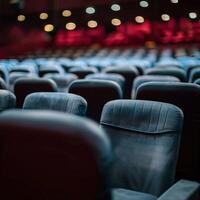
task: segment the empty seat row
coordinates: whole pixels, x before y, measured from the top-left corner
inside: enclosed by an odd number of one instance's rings
[[[183,122],[183,112],[177,107],[170,104],[150,101],[132,100],[115,100],[105,104],[101,118],[100,127],[90,120],[73,115],[46,111],[15,110],[5,112],[0,115],[1,143],[0,156],[2,164],[0,167],[0,198],[5,200],[16,199],[48,199],[57,200],[71,199],[78,200],[83,199],[92,200],[96,199],[103,200],[128,200],[132,199],[143,200],[166,200],[171,199],[198,200],[199,184],[196,182],[181,180],[176,183],[174,179]]]

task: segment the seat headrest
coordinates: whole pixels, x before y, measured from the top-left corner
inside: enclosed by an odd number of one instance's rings
[[[167,76],[151,75],[142,75],[144,76],[140,76],[136,77],[136,79],[134,81],[133,87],[136,89],[142,84],[146,82],[155,82],[153,81],[160,82],[180,82],[180,81],[177,77],[171,76],[169,76],[165,75]]]
[[[161,91],[163,94],[163,92],[172,93],[176,92],[178,94],[182,94],[180,93],[186,94],[186,92],[188,96],[188,92],[198,94],[200,94],[200,86],[197,85],[192,83],[174,82],[150,82],[148,83],[144,83],[139,86],[136,91],[136,96],[142,91]]]
[[[21,78],[17,80],[16,79],[15,85],[16,85],[20,86],[19,85],[23,86],[21,85],[25,86],[30,85],[28,86],[32,85],[43,86],[48,86],[52,88],[52,90],[53,90],[57,91],[57,87],[56,83],[53,80],[41,78],[28,77],[24,77],[26,78]]]
[[[5,90],[0,90],[0,111],[7,110],[5,109],[15,108],[16,102],[16,98],[14,94],[9,91]]]
[[[69,87],[69,91],[70,91],[76,88],[81,89],[86,89],[90,88],[99,89],[97,88],[103,89],[105,88],[107,90],[111,89],[111,90],[115,91],[120,95],[118,96],[122,97],[122,91],[120,87],[116,82],[108,80],[102,80],[90,79],[86,79],[84,80],[77,80],[72,82]]]
[[[109,102],[104,106],[101,118],[101,124],[113,127],[127,130],[147,134],[159,134],[169,132],[179,132],[182,126],[183,114],[181,110],[177,107],[173,105],[165,103],[151,101],[133,100],[115,100]],[[178,119],[176,120],[174,122],[174,118]],[[180,122],[181,123],[177,123],[177,120]]]
[[[80,115],[85,115],[87,108],[87,104],[86,100],[82,97],[74,94],[66,93],[62,93],[56,92],[58,93],[50,92],[37,92],[31,94],[26,97],[24,102],[23,107],[25,109],[32,109],[49,110],[53,110],[65,112]]]

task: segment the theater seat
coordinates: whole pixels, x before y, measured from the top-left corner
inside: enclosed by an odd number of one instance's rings
[[[96,74],[91,74],[86,76],[85,79],[95,79],[104,80],[108,80],[116,82],[121,87],[122,91],[124,91],[125,81],[125,80],[123,76],[119,74],[115,74],[101,73],[94,73]]]
[[[122,75],[125,79],[125,89],[124,98],[131,98],[132,86],[134,80],[139,74],[138,75],[138,70],[134,67],[126,67],[124,66],[120,67],[116,66],[118,67],[109,67],[104,70],[104,72],[109,73],[116,73]]]
[[[153,196],[158,197],[166,191],[174,182],[174,177],[180,142],[183,119],[183,113],[179,108],[173,105],[164,103],[148,101],[128,100],[115,100],[106,104],[103,109],[100,123],[103,130],[108,134],[111,141],[114,153],[114,159],[111,170],[111,185],[115,188],[120,188],[133,190],[153,195]]]
[[[9,74],[9,89],[12,91],[15,89],[13,88],[16,80],[17,80],[21,78],[36,77],[38,77],[36,75],[31,73],[17,72],[13,72]]]
[[[24,200],[40,200],[44,199],[53,200],[96,200],[110,200],[111,198],[108,182],[108,173],[111,160],[111,149],[109,141],[107,137],[101,129],[94,123],[89,120],[73,115],[47,111],[43,111],[13,110],[15,111],[5,112],[0,116],[0,136],[1,147],[0,152],[1,156],[0,191],[0,199],[5,200],[17,199]]]
[[[102,109],[105,103],[112,100],[122,98],[122,92],[120,86],[116,83],[112,81],[100,80],[90,79],[92,80],[87,79],[89,80],[79,80],[72,82],[72,83],[69,87],[69,93],[73,93],[81,96],[86,99],[86,100],[88,104],[87,116],[97,121],[101,120],[100,119]]]
[[[66,92],[71,82],[79,78],[74,74],[70,73],[68,73],[63,75],[57,74],[47,74],[43,77],[51,79],[57,84],[58,90],[60,92]]]
[[[170,83],[152,82],[150,83],[145,83],[140,86],[136,92],[136,98],[143,100],[150,100],[164,102],[173,104],[179,107],[183,111],[184,115],[184,120],[183,131],[180,148],[180,154],[177,169],[176,178],[178,179],[183,178],[191,180],[195,180],[200,181],[200,158],[199,154],[200,150],[200,122],[199,124],[200,118],[200,109],[199,105],[200,99],[200,86],[190,83],[180,83],[176,82]]]
[[[200,85],[200,78],[199,78],[195,80],[194,83],[198,85]]]
[[[8,88],[8,87],[5,81],[0,77],[0,89],[7,90]]]
[[[192,68],[189,78],[189,82],[191,83],[195,82],[196,79],[200,78],[200,67],[198,67],[193,69]]]
[[[69,68],[69,72],[74,74],[78,76],[79,79],[84,79],[86,75],[97,73],[98,71],[96,68],[92,67],[74,67],[70,69]]]
[[[148,75],[163,75],[174,76],[180,79],[181,82],[185,82],[187,81],[187,77],[186,72],[182,69],[175,67],[171,67],[167,68],[163,68],[165,69],[160,68],[156,68],[146,69],[145,74]]]
[[[36,92],[57,92],[57,86],[55,82],[49,79],[35,78],[21,78],[17,80],[14,85],[14,92],[16,96],[17,100],[16,106],[18,107],[16,108],[22,108],[24,101],[25,97],[29,94]]]
[[[15,108],[16,102],[16,98],[14,94],[7,90],[4,90],[0,89],[0,112],[5,110]]]
[[[132,97],[136,96],[135,95],[135,93],[138,87],[142,84],[148,82],[180,82],[180,81],[177,77],[171,76],[166,76],[162,75],[164,76],[154,75],[142,75],[144,76],[140,76],[136,77],[136,78],[133,83]]]
[[[25,99],[23,107],[24,109],[47,110],[52,110],[70,113],[73,114],[80,115],[84,116],[86,112],[87,108],[87,103],[85,99],[80,96],[72,94],[66,93],[45,92],[44,92],[36,92],[38,93],[33,93],[27,96]]]

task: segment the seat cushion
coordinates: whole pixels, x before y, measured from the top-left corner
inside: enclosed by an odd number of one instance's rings
[[[149,194],[138,192],[131,190],[129,190],[118,188],[112,190],[112,200],[154,200],[158,199],[154,196]]]

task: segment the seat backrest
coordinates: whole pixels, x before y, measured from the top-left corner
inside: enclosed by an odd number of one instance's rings
[[[16,102],[16,98],[14,94],[7,90],[1,90],[0,88],[0,112],[5,110],[15,108]]]
[[[33,93],[27,96],[24,101],[23,108],[23,109],[46,110],[52,110],[70,113],[73,114],[85,116],[87,109],[87,104],[86,100],[82,97],[74,94],[65,93],[45,92],[36,92],[38,93]]]
[[[22,108],[24,101],[25,97],[29,94],[36,92],[56,92],[57,90],[57,86],[55,82],[49,79],[35,78],[21,78],[17,80],[14,85],[14,92],[16,96],[17,100],[17,108]]]
[[[195,67],[197,68],[192,69],[189,77],[189,82],[191,83],[195,82],[196,79],[200,78],[200,67]]]
[[[69,72],[74,74],[78,76],[79,79],[84,79],[85,77],[86,76],[90,74],[93,74],[98,72],[98,71],[97,69],[93,67],[82,68],[76,67],[72,67],[74,68],[69,69]]]
[[[174,105],[164,103],[149,101],[127,100],[116,100],[108,103],[104,106],[100,122],[101,126],[110,137],[114,153],[114,161],[111,170],[112,186],[124,188],[152,194],[153,195],[158,196],[171,186],[174,180],[174,177],[179,147],[183,116],[182,111]]]
[[[136,77],[136,78],[133,83],[132,97],[136,96],[135,95],[135,93],[138,87],[142,84],[148,82],[180,82],[180,81],[177,77],[171,76],[169,76],[165,75],[167,76],[162,75],[164,76],[154,75],[142,75],[144,76],[140,76]]]
[[[82,96],[87,102],[88,103],[87,116],[97,121],[99,121],[104,104],[111,100],[118,99],[122,98],[122,92],[120,86],[116,83],[112,81],[89,79],[87,80],[79,80],[72,82],[72,83],[69,87],[69,93],[73,93]]]
[[[200,118],[200,109],[199,105],[200,99],[200,86],[190,83],[177,83],[179,82],[169,83],[153,82],[151,83],[145,83],[140,86],[136,92],[136,99],[148,100],[159,101],[173,104],[179,107],[183,111],[184,115],[184,122],[183,131],[180,150],[180,154],[177,168],[177,172],[176,176],[178,179],[182,178],[194,180],[200,180],[200,171],[199,173],[200,165],[200,155],[199,157],[200,149],[200,122],[199,124]]]
[[[36,200],[40,199],[57,200],[64,200],[69,199],[78,200],[83,199],[92,200],[96,199],[103,200],[110,200],[110,196],[107,173],[109,169],[111,158],[110,142],[104,133],[94,122],[74,115],[45,111],[27,111],[15,110],[2,113],[0,117],[0,124],[1,134],[0,132],[1,151],[0,158],[2,163],[0,167],[0,199],[8,200],[13,199],[27,200],[28,199]]]
[[[0,89],[7,90],[8,88],[8,86],[6,82],[0,77]]]
[[[20,72],[13,72],[9,74],[9,88],[12,92],[13,90],[13,88],[16,81],[17,80],[21,78],[26,78],[30,77],[29,78],[33,77],[37,77],[36,75],[32,73]]]
[[[113,81],[117,83],[118,83],[124,93],[125,80],[123,76],[119,74],[115,74],[101,73],[94,73],[96,74],[91,74],[86,76],[85,78],[88,79],[92,79],[107,80]]]
[[[122,75],[125,79],[125,90],[124,97],[127,98],[131,98],[132,86],[134,80],[138,75],[138,70],[134,67],[125,67],[127,66],[120,67],[116,66],[118,67],[109,67],[104,70],[104,72],[109,73],[116,73]]]
[[[69,73],[63,75],[57,74],[47,74],[46,73],[45,78],[49,78],[53,80],[57,85],[59,91],[62,92],[66,92],[68,87],[71,82],[78,79],[78,78],[75,74]]]
[[[180,79],[180,81],[185,82],[187,81],[187,75],[185,71],[183,69],[174,67],[171,67],[167,68],[163,68],[165,69],[159,68],[155,68],[147,69],[145,72],[146,75],[165,75],[174,76]]]

